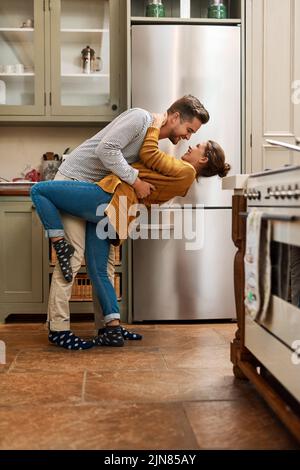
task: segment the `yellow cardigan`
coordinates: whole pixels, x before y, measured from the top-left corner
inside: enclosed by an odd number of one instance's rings
[[[154,185],[156,189],[152,191],[148,197],[139,201],[133,187],[121,180],[118,176],[111,174],[101,180],[97,184],[105,191],[114,194],[110,202],[105,211],[121,242],[125,240],[128,236],[128,227],[130,223],[135,217],[128,214],[129,208],[134,204],[142,203],[148,207],[152,204],[161,204],[166,202],[176,196],[184,196],[194,181],[196,176],[196,172],[193,166],[186,162],[177,159],[159,150],[158,145],[159,129],[150,126],[147,132],[142,146],[140,152],[140,161],[131,166],[139,170],[139,178]],[[120,196],[125,196],[126,198],[120,199]]]

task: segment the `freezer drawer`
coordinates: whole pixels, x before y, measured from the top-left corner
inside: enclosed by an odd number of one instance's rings
[[[235,250],[231,237],[231,209],[226,209],[204,210],[204,221],[203,225],[204,243],[203,248],[197,251],[185,251],[185,240],[136,240],[133,244],[133,321],[154,320],[195,320],[235,318],[233,272],[233,262]]]

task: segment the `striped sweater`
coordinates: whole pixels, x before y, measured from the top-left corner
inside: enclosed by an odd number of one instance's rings
[[[134,108],[124,112],[120,115],[94,136],[84,142],[67,156],[65,160],[61,165],[59,170],[63,175],[80,181],[95,182],[100,180],[110,173],[114,173],[122,180],[130,184],[134,183],[138,175],[138,169],[130,166],[139,159],[139,151],[148,128],[152,123],[152,116],[148,111],[138,108]]]

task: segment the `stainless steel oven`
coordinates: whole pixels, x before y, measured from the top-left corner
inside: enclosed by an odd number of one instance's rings
[[[294,397],[300,400],[300,167],[294,166],[288,166],[281,169],[254,174],[249,177],[245,194],[247,201],[248,213],[254,208],[262,213],[262,220],[270,220],[271,228],[270,254],[271,266],[271,294],[269,303],[265,316],[254,319],[246,314],[245,337],[245,345],[289,391]]]

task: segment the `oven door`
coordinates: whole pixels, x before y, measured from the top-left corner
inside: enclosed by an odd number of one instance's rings
[[[271,259],[271,295],[269,305],[265,315],[254,320],[247,314],[245,320],[245,345],[254,355],[285,387],[296,399],[300,401],[300,275],[300,209],[268,208],[266,213],[264,208],[263,210],[265,217],[270,219],[272,224],[270,253]]]
[[[292,209],[275,208],[263,213],[271,219],[272,229],[270,253],[271,261],[271,297],[267,313],[262,319],[257,321],[290,348],[295,349],[294,341],[300,341],[300,213],[300,209],[296,209],[299,214]]]

